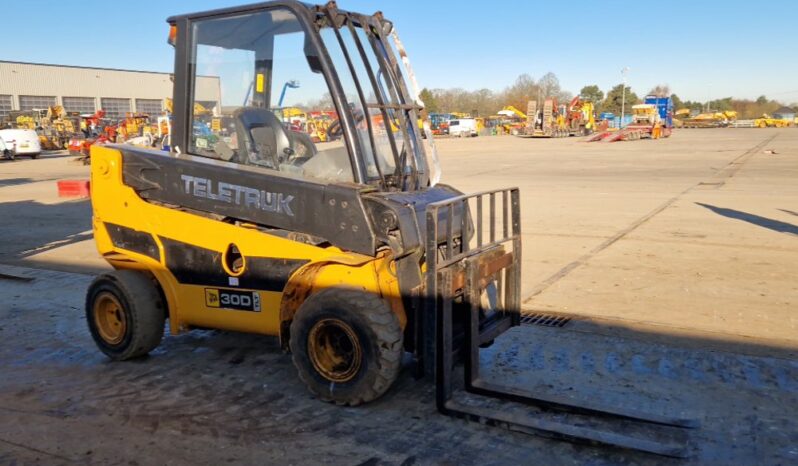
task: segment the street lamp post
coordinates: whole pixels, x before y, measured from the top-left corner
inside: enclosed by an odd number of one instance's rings
[[[625,90],[627,86],[627,74],[631,68],[625,66],[621,71],[622,76],[623,80],[622,97],[622,109],[620,119],[619,127],[623,127],[623,121],[625,113]]]

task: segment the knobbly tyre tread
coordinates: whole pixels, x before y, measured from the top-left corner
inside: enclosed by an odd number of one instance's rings
[[[353,289],[331,288],[315,294],[303,303],[291,324],[289,345],[292,353],[292,360],[300,378],[314,395],[323,400],[342,406],[355,406],[373,401],[383,395],[391,386],[399,375],[404,348],[403,343],[403,332],[396,315],[385,301],[376,295]],[[371,342],[361,342],[362,348],[368,346],[372,351],[364,352],[365,371],[361,370],[354,380],[346,383],[349,387],[337,389],[316,372],[307,355],[307,333],[317,318],[331,314],[343,320],[367,334]]]
[[[113,360],[122,361],[146,355],[160,344],[163,337],[166,314],[166,308],[161,293],[152,279],[144,273],[130,270],[117,270],[97,276],[88,289],[86,297],[86,317],[91,335],[100,350]],[[126,310],[128,330],[122,342],[115,346],[111,346],[102,340],[95,328],[92,309],[94,297],[102,291],[112,291]]]

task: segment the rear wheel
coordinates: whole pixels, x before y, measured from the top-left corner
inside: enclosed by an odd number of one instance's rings
[[[377,296],[359,291],[344,289],[327,289],[312,296],[302,304],[291,325],[290,346],[293,361],[300,377],[312,393],[321,399],[341,405],[355,406],[378,398],[388,390],[399,374],[403,348],[403,333],[396,316],[385,302]]]
[[[37,159],[39,157],[40,153],[32,153],[34,154],[30,154],[30,158],[33,159]]]
[[[100,350],[113,360],[126,360],[147,354],[159,344],[163,336],[166,311],[161,295],[155,284],[148,276],[136,271],[123,270],[104,274],[97,277],[89,287],[86,299],[86,317],[91,335]]]

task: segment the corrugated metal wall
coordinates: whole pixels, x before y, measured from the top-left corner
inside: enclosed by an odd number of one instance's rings
[[[62,97],[94,97],[96,108],[100,108],[100,98],[130,98],[132,108],[136,99],[164,99],[172,97],[172,83],[168,73],[162,73],[71,67],[67,66],[32,64],[0,61],[0,95],[13,95],[13,109],[20,109],[19,96],[57,96],[57,104],[62,104]],[[220,102],[220,86],[218,77],[199,77],[197,85],[197,91],[202,100]]]

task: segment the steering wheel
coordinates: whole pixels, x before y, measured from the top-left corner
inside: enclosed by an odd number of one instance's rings
[[[334,140],[339,138],[343,135],[343,130],[339,119],[336,119],[331,123],[327,129],[327,133],[330,140]]]
[[[343,130],[340,119],[335,119],[330,125],[327,129],[327,133],[331,141],[339,138],[343,135]],[[359,124],[365,120],[365,116],[364,112],[359,109],[354,109],[352,112],[356,123]]]
[[[291,146],[291,153],[284,162],[296,166],[300,166],[306,162],[319,152],[310,137],[307,133],[289,130],[288,133]]]

